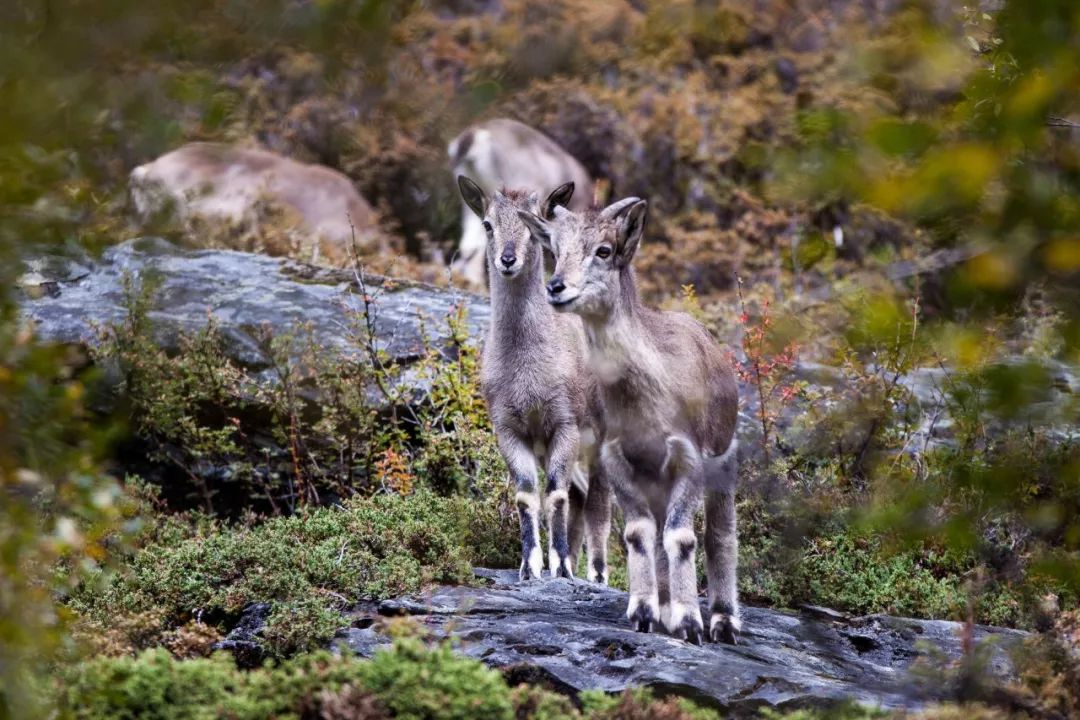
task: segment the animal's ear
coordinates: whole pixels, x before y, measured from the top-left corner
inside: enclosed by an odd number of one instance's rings
[[[457,179],[460,192],[465,203],[481,220],[485,216],[489,201],[483,190],[471,179],[463,175],[459,175]]]
[[[629,265],[637,249],[643,234],[647,218],[647,202],[643,200],[638,200],[628,208],[622,216],[617,229],[616,265],[621,268]]]
[[[544,219],[530,212],[523,210],[517,211],[519,217],[529,230],[532,237],[538,241],[547,249],[551,249],[551,227]]]
[[[556,207],[567,207],[573,195],[575,189],[575,185],[572,181],[561,185],[551,192],[544,202],[541,208],[540,216],[546,220],[551,220],[554,216],[554,211]]]

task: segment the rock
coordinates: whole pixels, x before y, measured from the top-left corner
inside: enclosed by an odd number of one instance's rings
[[[322,268],[283,259],[233,251],[185,250],[159,238],[145,237],[108,248],[98,262],[47,257],[30,261],[22,281],[21,317],[33,324],[39,337],[52,342],[86,345],[96,343],[99,328],[122,321],[127,313],[125,278],[154,282],[156,289],[149,317],[160,345],[169,352],[177,352],[180,335],[203,329],[211,317],[222,334],[225,354],[255,375],[270,367],[260,337],[267,332],[274,337],[308,332],[319,347],[349,355],[365,352],[349,326],[363,318],[363,302],[353,271]],[[422,357],[425,333],[432,345],[449,350],[446,319],[460,302],[465,305],[467,327],[471,337],[481,337],[490,314],[485,300],[480,296],[371,275],[364,280],[375,309],[373,331],[377,347],[406,371]],[[47,287],[47,291],[27,292],[26,287]]]
[[[261,633],[272,610],[271,603],[251,603],[244,608],[240,619],[225,639],[212,645],[212,650],[224,650],[232,653],[238,665],[243,668],[254,668],[259,666],[266,657],[266,651],[262,642]]]
[[[337,356],[370,369],[363,295],[353,271],[314,267],[284,259],[230,251],[184,250],[158,238],[140,238],[107,249],[99,261],[38,258],[29,263],[18,292],[21,319],[34,327],[40,339],[74,346],[69,355],[75,365],[95,356],[85,348],[102,342],[104,329],[123,322],[129,314],[131,287],[148,281],[155,288],[146,317],[154,341],[170,355],[181,352],[183,336],[202,331],[212,319],[221,352],[244,372],[228,390],[244,435],[236,453],[190,455],[172,440],[132,434],[116,449],[114,472],[139,476],[163,489],[163,497],[172,507],[212,506],[220,512],[236,514],[251,506],[269,512],[278,498],[289,507],[296,458],[279,437],[280,419],[273,405],[280,376],[271,362],[271,340],[278,340],[273,353],[290,353],[292,367],[303,373],[313,352],[330,365]],[[458,355],[447,318],[463,308],[461,321],[470,338],[482,337],[489,313],[483,297],[365,274],[364,284],[372,309],[372,339],[386,373],[367,373],[366,406],[381,416],[410,415],[427,401],[431,380],[429,350],[452,362]],[[107,416],[125,402],[116,390],[123,376],[118,365],[106,363],[92,389],[91,409]],[[314,381],[304,377],[294,395],[314,437],[326,406]],[[335,477],[348,477],[360,486],[368,480],[361,467],[347,457],[338,465],[324,467]],[[326,503],[340,498],[339,489],[328,484],[317,491]],[[288,346],[280,343],[291,336],[296,341]]]
[[[838,368],[807,361],[797,361],[784,382],[805,384],[806,393],[782,402],[774,395],[769,408],[776,414],[772,428],[773,455],[791,455],[804,452],[817,457],[833,456],[838,442],[842,439],[848,452],[852,450],[850,443],[863,441],[868,431],[870,420],[856,412],[861,396],[858,381]],[[896,378],[894,414],[898,418],[907,417],[910,430],[904,452],[917,454],[954,445],[953,429],[954,421],[949,412],[951,392],[963,376],[959,371],[940,366],[915,368]],[[1034,417],[1051,438],[1063,442],[1075,442],[1080,436],[1071,408],[1080,389],[1080,368],[1056,360],[1015,355],[999,360],[1000,367],[1031,366],[1033,375],[1039,376],[1032,391],[1039,399],[1030,401],[1022,413],[1013,418],[986,415],[987,427],[996,432],[1025,428]],[[740,462],[756,460],[762,456],[760,401],[755,388],[750,383],[740,383],[739,423],[737,429]],[[846,411],[852,437],[838,438],[831,426],[823,430],[807,418]],[[890,383],[893,375],[881,369],[882,380]],[[874,366],[867,364],[866,373],[874,373]]]
[[[798,90],[799,84],[799,76],[798,69],[794,61],[787,57],[779,57],[774,64],[774,70],[778,79],[781,89],[784,94],[790,95]]]
[[[679,694],[741,716],[753,714],[765,706],[779,709],[830,705],[846,699],[893,708],[913,708],[935,699],[906,672],[916,659],[934,653],[953,660],[961,656],[961,623],[875,616],[854,619],[820,607],[803,614],[758,608],[744,608],[744,632],[739,646],[708,644],[698,647],[662,634],[634,633],[624,621],[627,593],[580,580],[544,579],[529,583],[518,583],[516,570],[477,570],[477,575],[490,583],[483,587],[439,587],[422,597],[383,602],[379,610],[413,614],[436,638],[456,638],[460,651],[516,678],[545,683],[570,694],[593,688],[613,693],[644,684],[662,693]],[[1005,652],[1026,635],[1018,631],[977,626],[974,632],[976,642],[986,641],[990,651],[986,673],[1003,679],[1013,671]],[[341,632],[334,644],[366,657],[388,641],[367,629]]]

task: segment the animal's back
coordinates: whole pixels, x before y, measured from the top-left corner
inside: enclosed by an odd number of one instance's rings
[[[575,183],[576,190],[570,204],[571,209],[584,210],[590,205],[593,195],[592,181],[582,165],[547,135],[518,121],[505,118],[497,118],[472,125],[460,134],[449,144],[448,151],[455,175],[465,174],[474,179],[489,193],[504,187],[544,191],[570,181]]]
[[[137,212],[144,217],[164,209],[167,202],[182,218],[193,214],[240,222],[250,219],[257,202],[264,197],[280,203],[285,210],[295,213],[312,233],[343,247],[351,240],[350,221],[356,227],[361,244],[370,244],[372,234],[367,232],[376,222],[372,208],[359,194],[347,177],[333,169],[304,163],[259,149],[236,147],[219,143],[197,142],[185,145],[133,170],[131,174],[132,196]]]
[[[675,370],[675,388],[685,406],[689,410],[698,439],[707,454],[723,454],[732,440],[737,420],[738,394],[736,379],[729,359],[721,346],[702,324],[686,313],[675,311],[653,311],[650,323],[653,333]]]

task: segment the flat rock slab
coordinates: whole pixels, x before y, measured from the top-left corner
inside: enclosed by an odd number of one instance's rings
[[[546,579],[519,584],[516,571],[477,570],[477,575],[490,583],[483,587],[439,587],[426,596],[384,601],[379,606],[380,615],[414,615],[438,638],[454,637],[461,652],[510,674],[512,678],[547,683],[570,694],[592,688],[615,693],[630,687],[649,686],[660,692],[682,695],[737,714],[752,714],[763,706],[781,708],[828,705],[847,699],[887,707],[917,707],[931,699],[910,677],[908,669],[916,659],[931,652],[952,660],[961,656],[961,623],[874,616],[851,618],[816,607],[800,614],[755,608],[743,609],[744,632],[739,646],[709,644],[699,647],[658,633],[646,634],[631,631],[624,619],[627,593],[581,580]],[[987,673],[1003,678],[1012,673],[1006,650],[1025,636],[1023,632],[977,626],[974,639],[991,647]],[[337,642],[367,657],[388,640],[369,627],[340,632]]]

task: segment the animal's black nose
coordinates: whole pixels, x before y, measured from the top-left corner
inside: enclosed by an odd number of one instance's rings
[[[516,255],[509,253],[503,253],[500,258],[500,260],[504,267],[509,268],[515,263],[516,259]]]
[[[561,277],[556,276],[551,279],[547,285],[548,294],[556,295],[565,290],[565,284]]]

